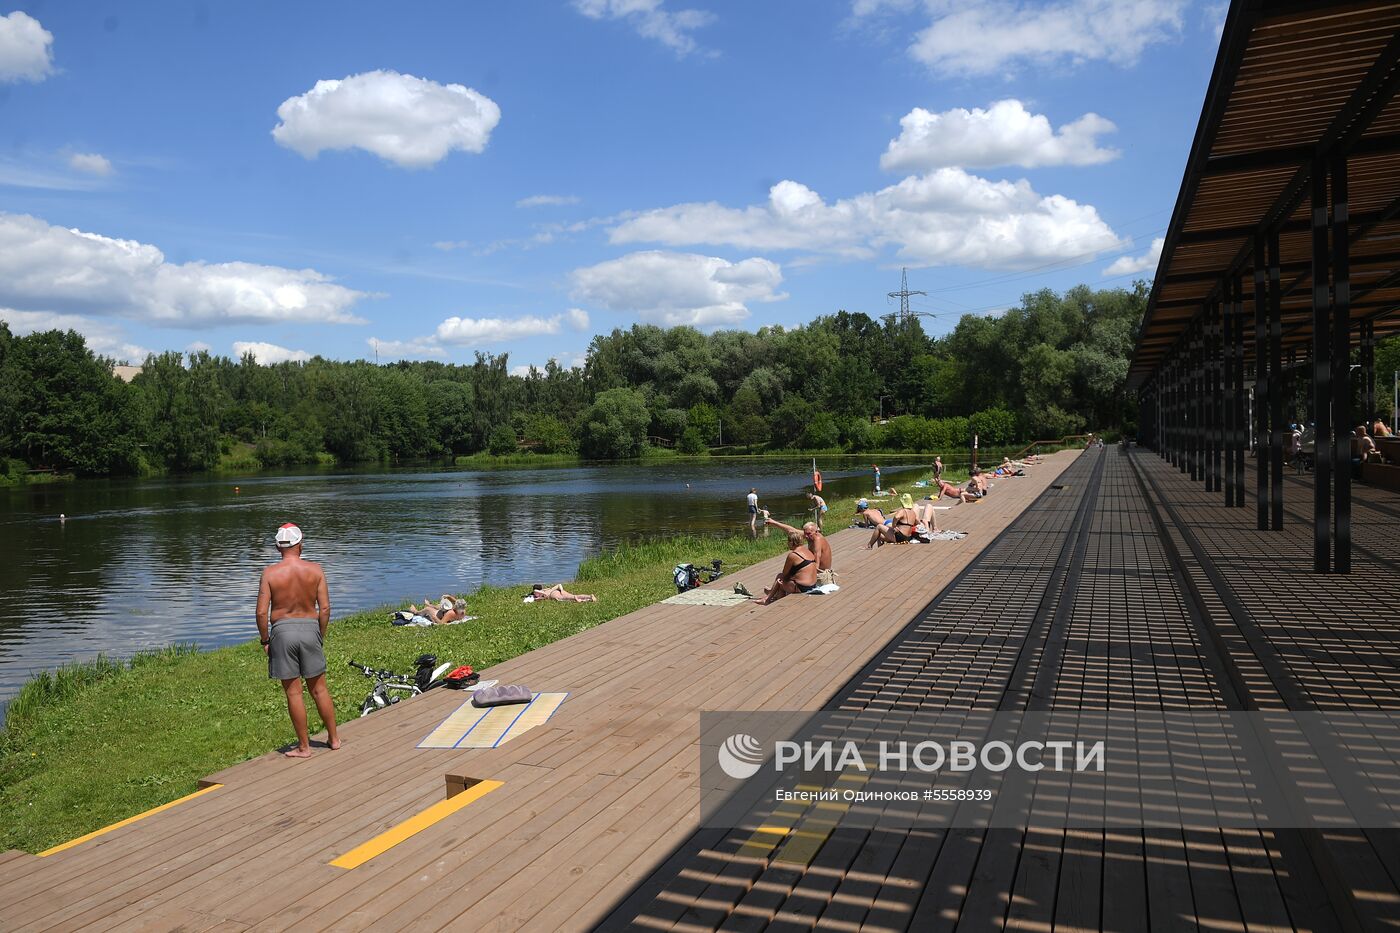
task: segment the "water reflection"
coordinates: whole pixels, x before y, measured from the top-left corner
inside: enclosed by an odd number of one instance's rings
[[[283,521],[295,521],[305,529],[307,557],[325,562],[336,616],[399,600],[469,590],[484,582],[522,584],[570,579],[581,559],[620,542],[681,532],[708,535],[738,532],[749,524],[744,497],[751,485],[774,515],[795,521],[805,509],[804,486],[810,482],[810,459],[473,471],[417,469],[229,478],[176,478],[146,481],[94,481],[0,491],[0,704],[33,672],[102,652],[118,655],[183,640],[209,647],[245,640],[254,634],[253,611],[259,568],[276,558],[271,533]],[[871,488],[870,465],[827,458],[821,463],[829,496],[851,495]],[[881,463],[887,484],[923,464]]]

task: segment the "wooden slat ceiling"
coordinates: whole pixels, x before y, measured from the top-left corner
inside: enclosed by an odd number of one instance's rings
[[[1129,375],[1131,389],[1147,381],[1230,272],[1245,277],[1245,312],[1252,317],[1253,233],[1292,187],[1348,106],[1371,93],[1376,72],[1383,72],[1400,34],[1400,2],[1336,3],[1237,0],[1232,4],[1215,69]],[[1400,248],[1400,98],[1391,98],[1353,145],[1348,162],[1349,208],[1352,221],[1352,320],[1373,319],[1377,336],[1400,332]],[[1312,340],[1310,202],[1305,196],[1287,217],[1272,217],[1279,230],[1285,355],[1301,352]],[[1252,360],[1252,326],[1248,326],[1246,351]]]

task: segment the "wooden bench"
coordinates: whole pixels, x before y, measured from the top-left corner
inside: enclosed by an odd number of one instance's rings
[[[1369,485],[1392,491],[1400,492],[1400,466],[1373,461],[1361,464],[1361,481]]]

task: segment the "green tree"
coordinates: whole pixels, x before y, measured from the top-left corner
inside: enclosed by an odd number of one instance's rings
[[[691,426],[683,432],[677,446],[679,452],[689,455],[697,455],[706,453],[708,449],[705,438],[697,427]]]
[[[132,393],[112,373],[111,360],[93,355],[78,332],[53,330],[10,339],[0,371],[0,396],[12,406],[9,453],[33,465],[87,474],[132,473],[141,468],[137,437],[142,421]]]
[[[805,426],[799,440],[799,446],[809,449],[825,449],[838,447],[840,440],[840,433],[835,419],[829,412],[819,411],[813,414]]]
[[[489,439],[488,452],[495,456],[504,456],[515,453],[518,449],[518,438],[514,429],[509,425],[498,425],[492,432]]]
[[[645,441],[650,418],[643,393],[633,389],[617,388],[601,392],[583,414],[580,447],[585,456],[598,459],[621,459],[639,456]]]

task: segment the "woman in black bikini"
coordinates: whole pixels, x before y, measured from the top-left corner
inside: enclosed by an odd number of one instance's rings
[[[789,532],[788,537],[789,552],[786,557],[782,570],[775,579],[773,586],[767,589],[764,597],[756,600],[760,605],[766,605],[775,600],[794,593],[809,593],[817,584],[818,569],[816,556],[806,547],[805,537],[799,532]]]
[[[867,549],[889,543],[901,544],[909,542],[914,536],[916,528],[920,522],[920,515],[911,507],[903,507],[893,513],[891,525],[880,525],[875,528],[867,545]]]

